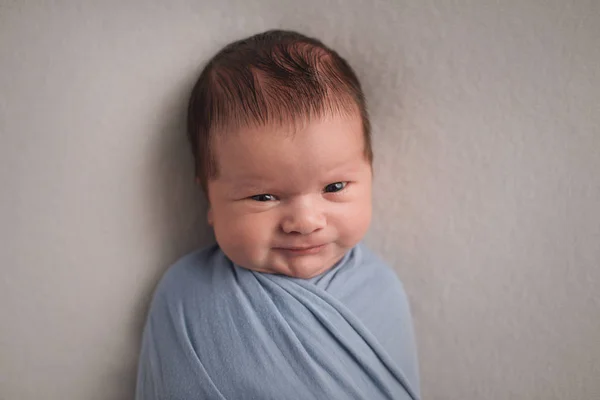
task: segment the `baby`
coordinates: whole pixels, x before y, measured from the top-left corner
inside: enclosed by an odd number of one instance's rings
[[[169,269],[156,289],[143,334],[136,393],[136,399],[299,399],[417,399],[420,393],[411,318],[406,296],[393,271],[361,244],[371,220],[372,156],[369,119],[360,82],[346,61],[319,41],[291,31],[270,31],[227,45],[207,64],[192,92],[188,113],[188,133],[196,163],[196,176],[209,200],[208,221],[214,230],[217,244],[185,256]]]

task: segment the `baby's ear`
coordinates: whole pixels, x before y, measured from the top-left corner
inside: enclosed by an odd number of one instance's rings
[[[209,225],[212,226],[213,226],[213,221],[214,223],[213,216],[212,207],[209,206],[207,213],[207,220]]]

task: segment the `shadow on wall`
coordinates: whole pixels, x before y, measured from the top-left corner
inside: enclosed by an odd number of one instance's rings
[[[140,347],[141,337],[151,299],[157,284],[164,273],[177,259],[190,252],[214,242],[212,228],[206,223],[206,215],[208,204],[202,189],[195,183],[194,164],[186,132],[187,104],[192,86],[192,81],[186,81],[186,85],[180,87],[168,96],[157,120],[162,121],[155,130],[147,133],[151,144],[148,164],[150,170],[142,174],[147,177],[145,213],[153,222],[149,225],[152,232],[145,232],[149,239],[147,243],[156,247],[148,252],[151,269],[143,274],[139,298],[135,307],[131,342],[135,349],[135,362],[131,365],[126,385],[135,384],[138,351]],[[134,389],[130,387],[128,392],[132,393]]]

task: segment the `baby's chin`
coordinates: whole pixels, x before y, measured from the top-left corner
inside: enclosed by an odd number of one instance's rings
[[[332,268],[335,263],[330,264],[332,265],[304,266],[287,266],[259,267],[251,267],[246,269],[248,269],[263,273],[273,274],[286,276],[294,278],[303,279],[309,279],[322,274]],[[247,267],[241,266],[243,268]]]
[[[259,261],[245,260],[235,263],[240,267],[258,272],[282,275],[302,279],[309,279],[324,273],[330,269],[344,256],[345,252],[340,249],[325,248],[315,254],[290,254],[290,252],[274,249],[270,251],[268,256]]]
[[[304,255],[289,254],[288,252],[274,250],[270,269],[272,273],[284,275],[291,277],[303,279],[309,279],[322,274],[330,269],[344,256],[345,252],[340,249],[335,248],[332,244],[315,254],[308,254]]]
[[[332,268],[335,262],[331,263],[323,264],[318,264],[313,266],[305,265],[287,265],[283,267],[279,268],[274,268],[273,273],[301,279],[309,279],[322,274]]]

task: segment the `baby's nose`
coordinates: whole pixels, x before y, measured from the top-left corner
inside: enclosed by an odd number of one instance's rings
[[[294,233],[298,234],[307,235],[322,229],[326,226],[326,219],[324,214],[319,210],[314,207],[306,206],[301,207],[295,207],[290,212],[283,220],[281,224],[282,229],[285,233],[290,234]]]

